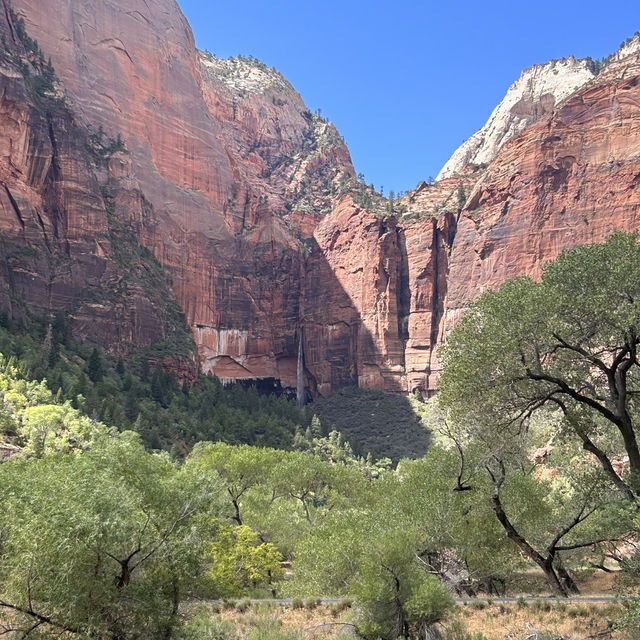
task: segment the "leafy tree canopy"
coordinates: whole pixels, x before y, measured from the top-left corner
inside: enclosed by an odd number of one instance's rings
[[[528,428],[529,418],[542,413],[558,421],[558,428],[595,456],[611,481],[627,498],[635,498],[640,490],[640,451],[636,438],[639,415],[640,367],[638,348],[640,341],[640,247],[637,234],[615,233],[605,243],[582,246],[565,252],[544,267],[541,283],[524,277],[505,284],[497,291],[484,293],[455,327],[442,354],[444,370],[439,383],[441,404],[456,423],[473,424],[475,436],[501,443],[506,447]],[[629,471],[623,470],[627,458]]]
[[[177,467],[166,454],[147,454],[135,433],[126,432],[115,437],[110,436],[83,453],[56,453],[38,458],[15,458],[0,465],[0,484],[2,548],[0,559],[0,607],[10,613],[23,637],[36,629],[51,633],[63,631],[84,638],[169,638],[178,623],[178,605],[197,584],[204,566],[201,560],[210,534],[211,520],[219,509],[220,488],[218,478],[201,474],[192,464]]]

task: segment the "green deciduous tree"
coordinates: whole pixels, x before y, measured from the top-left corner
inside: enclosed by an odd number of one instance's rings
[[[585,451],[593,455],[614,485],[628,498],[635,498],[640,491],[640,451],[637,439],[640,385],[640,362],[637,357],[640,340],[640,247],[637,234],[616,233],[604,243],[584,246],[567,251],[545,266],[541,283],[524,277],[505,284],[496,292],[486,292],[471,307],[455,328],[442,352],[444,370],[439,383],[441,403],[455,420],[479,425],[499,439],[506,441],[526,428],[530,416],[545,411],[558,417],[559,429],[577,439]],[[629,474],[615,462],[627,455]]]
[[[565,566],[565,559],[625,538],[632,528],[627,518],[618,517],[620,499],[635,499],[640,488],[640,460],[636,438],[640,367],[636,352],[640,338],[640,247],[637,236],[618,233],[603,243],[569,250],[545,266],[541,283],[524,277],[505,284],[497,291],[483,294],[454,329],[443,352],[444,370],[439,383],[439,401],[454,427],[448,431],[460,455],[462,471],[470,445],[479,453],[475,463],[486,470],[491,483],[490,502],[498,522],[522,553],[542,569],[553,592],[564,596],[576,588]],[[536,449],[543,452],[539,461]]]
[[[221,477],[225,484],[226,490],[233,508],[231,517],[239,527],[244,524],[244,515],[241,509],[241,499],[252,489],[261,485],[267,486],[274,467],[285,454],[281,451],[251,447],[247,445],[233,446],[222,443],[202,443],[194,448],[193,457],[197,464],[206,472],[215,472]]]
[[[403,508],[408,504],[397,505],[399,482],[393,487],[390,480],[385,485],[366,491],[359,501],[354,501],[349,509],[345,506],[337,512],[332,510],[311,534],[300,539],[296,549],[293,590],[311,595],[325,594],[348,595],[356,599],[358,614],[357,623],[358,633],[365,638],[380,638],[394,640],[398,637],[431,638],[434,631],[433,626],[440,621],[453,604],[453,599],[421,558],[422,535],[410,518],[403,517]]]
[[[247,525],[259,534],[261,540],[274,543],[285,556],[290,555],[298,539],[307,535],[309,531],[320,524],[331,510],[339,511],[343,505],[356,498],[365,482],[359,468],[333,464],[309,454],[246,446],[233,446],[222,443],[200,443],[191,454],[195,463],[206,473],[218,473],[223,480],[228,498],[228,519],[238,525]]]
[[[356,597],[361,608],[357,627],[359,634],[366,638],[379,638],[393,640],[399,636],[426,639],[434,637],[433,625],[442,620],[453,605],[453,598],[437,579],[420,566],[415,557],[415,543],[410,532],[396,530],[380,536],[369,537],[369,548],[357,560],[357,571],[350,586],[350,593]]]
[[[102,441],[83,453],[58,453],[43,457],[11,460],[0,465],[0,500],[3,506],[0,522],[2,553],[0,557],[0,606],[22,634],[36,629],[54,633],[64,631],[77,637],[120,640],[131,638],[170,638],[178,624],[178,605],[200,579],[211,520],[217,510],[218,479],[201,474],[191,463],[179,468],[165,455],[147,454],[135,434],[127,433]]]
[[[210,568],[207,575],[212,582],[213,592],[219,597],[234,597],[246,595],[248,589],[263,586],[269,586],[282,575],[281,563],[282,556],[273,543],[260,542],[258,534],[245,525],[234,527],[222,524],[218,529],[215,542],[207,549],[207,556],[210,560]]]
[[[20,417],[20,424],[16,429],[18,434],[23,437],[23,444],[22,455],[34,455],[38,457],[56,451],[70,451],[76,449],[85,449],[110,431],[105,425],[90,419],[83,415],[71,406],[68,401],[63,404],[41,404],[25,408]]]

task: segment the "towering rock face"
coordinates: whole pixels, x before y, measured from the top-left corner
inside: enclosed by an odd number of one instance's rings
[[[615,230],[633,231],[640,228],[640,40],[637,35],[609,58],[597,77],[590,73],[594,63],[569,59],[564,65],[589,71],[592,79],[583,83],[579,72],[573,77],[579,80],[577,89],[544,114],[538,113],[535,118],[502,121],[522,129],[517,136],[512,132],[494,139],[500,144],[479,146],[481,153],[453,173],[453,168],[469,149],[462,146],[442,172],[451,175],[431,185],[422,184],[407,197],[422,214],[417,221],[408,216],[400,217],[400,224],[407,239],[424,231],[425,217],[432,216],[434,228],[441,229],[440,242],[432,241],[428,250],[407,251],[410,269],[426,259],[429,277],[426,281],[411,280],[409,328],[405,352],[406,390],[420,387],[430,393],[435,388],[439,370],[437,349],[469,304],[485,290],[495,288],[507,280],[522,275],[538,278],[545,262],[556,257],[564,249],[581,244],[601,241]],[[545,85],[545,73],[559,63],[526,71],[511,91],[528,78],[533,104]],[[501,121],[495,116],[514,111],[502,104],[494,112],[488,125]],[[482,131],[487,135],[500,129],[489,125]],[[430,321],[419,326],[411,322],[420,318]],[[420,290],[426,303],[419,304]],[[414,344],[414,359],[409,355]],[[487,159],[487,167],[478,165]]]
[[[523,274],[538,277],[545,262],[556,257],[562,249],[584,243],[601,241],[615,230],[629,231],[640,228],[640,130],[640,59],[636,40],[627,47],[627,55],[617,55],[597,78],[564,102],[555,110],[504,145],[484,175],[475,186],[461,215],[451,257],[447,310],[448,322],[450,327],[469,302],[485,289],[496,287],[507,279]]]
[[[275,378],[287,386],[324,394],[352,384],[391,391],[434,390],[438,372],[437,349],[466,306],[482,291],[523,273],[538,277],[542,264],[567,246],[604,239],[612,230],[640,228],[640,40],[632,40],[595,76],[596,64],[568,59],[526,70],[480,132],[453,156],[434,185],[423,184],[396,204],[387,202],[356,181],[348,151],[334,127],[309,111],[282,75],[251,58],[221,60],[195,49],[190,29],[173,0],[49,0],[1,0],[0,33],[4,38],[0,58],[0,303],[19,315],[26,306],[44,314],[65,310],[78,336],[124,354],[131,347],[144,347],[151,358],[171,357],[192,376],[197,366],[224,379]],[[44,61],[50,55],[59,80]]]
[[[303,317],[306,366],[312,374],[318,393],[324,394],[348,385],[402,391],[405,330],[402,325],[404,299],[407,294],[406,271],[402,248],[403,239],[394,219],[377,216],[357,207],[347,195],[330,215],[325,217],[315,231],[311,252],[307,260]]]
[[[3,45],[0,54],[0,223],[0,304],[15,316],[23,315],[25,307],[43,313],[73,310],[75,331],[82,338],[111,345],[114,351],[122,351],[130,343],[143,347],[164,341],[170,336],[185,341],[184,324],[165,275],[123,223],[115,223],[114,210],[118,204],[106,185],[115,174],[125,181],[130,178],[128,157],[115,148],[107,152],[105,136],[90,137],[62,97],[59,84],[49,66],[43,63],[37,46],[26,37],[20,21],[10,19],[9,6],[2,2],[0,29]],[[180,352],[183,372],[195,372],[195,361],[188,359],[188,346]],[[134,185],[128,194],[140,213],[144,210],[144,200]]]
[[[42,3],[35,0],[15,0],[13,10],[24,19],[27,32],[52,59],[77,120],[89,131],[123,139],[128,154],[100,186],[114,196],[116,219],[129,225],[140,243],[152,251],[172,279],[173,290],[193,333],[204,369],[225,378],[278,377],[288,384],[295,379],[298,320],[304,255],[299,237],[310,236],[322,212],[330,207],[331,188],[340,175],[354,175],[348,151],[334,128],[309,112],[297,94],[278,73],[251,59],[221,61],[195,50],[191,31],[174,1],[115,0]],[[90,219],[81,227],[90,236],[98,230]],[[76,216],[84,209],[69,201],[65,206]],[[14,38],[9,26],[6,37]],[[153,336],[142,336],[143,343]]]

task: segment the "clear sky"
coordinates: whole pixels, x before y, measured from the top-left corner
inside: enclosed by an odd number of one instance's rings
[[[332,121],[347,141],[356,171],[364,173],[367,182],[396,191],[411,189],[421,180],[436,174],[457,146],[482,126],[510,85],[525,67],[568,56],[601,58],[616,50],[622,41],[640,29],[640,3],[635,1],[539,0],[535,2],[451,0],[447,1],[307,0],[225,0],[177,0],[193,30],[197,46],[221,57],[250,54],[276,69],[288,79],[312,111],[321,108],[323,116]]]

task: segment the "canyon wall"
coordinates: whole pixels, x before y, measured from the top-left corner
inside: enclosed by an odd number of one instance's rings
[[[196,50],[189,27],[174,0],[154,2],[115,0],[42,3],[38,0],[17,0],[12,6],[18,18],[23,18],[27,33],[51,59],[74,117],[89,137],[97,132],[124,142],[119,165],[106,176],[90,170],[78,183],[94,183],[112,196],[113,218],[126,226],[163,267],[172,283],[172,291],[192,330],[203,370],[225,378],[276,377],[289,384],[294,378],[304,252],[301,240],[310,235],[328,204],[334,179],[354,174],[348,151],[334,127],[306,109],[299,96],[278,73],[249,58],[221,61]],[[5,1],[5,40],[20,50]],[[70,201],[64,204],[70,217],[84,215],[84,206]],[[78,335],[95,341],[97,336],[84,333],[75,309],[70,309]],[[101,233],[94,220],[85,220],[84,233],[91,236]],[[143,333],[130,339],[137,347],[158,337]],[[63,306],[60,301],[37,305],[40,311],[53,311]],[[108,347],[118,348],[108,335],[98,341]],[[104,222],[106,213],[98,197],[99,218]],[[145,322],[155,324],[154,313]]]
[[[0,132],[0,304],[13,314],[65,312],[77,337],[123,354],[139,349],[192,379],[197,367],[227,380],[269,378],[295,388],[299,344],[303,350],[304,383],[311,397],[351,385],[397,392],[433,391],[438,375],[437,349],[466,306],[484,290],[522,273],[538,277],[542,265],[566,247],[602,239],[615,229],[640,229],[638,186],[640,179],[640,61],[638,39],[631,41],[600,70],[588,61],[558,61],[526,70],[480,132],[456,152],[435,184],[424,183],[395,203],[386,202],[356,179],[348,150],[335,127],[307,109],[298,94],[278,72],[251,58],[219,59],[195,48],[191,31],[174,0],[64,0],[0,0]]]

